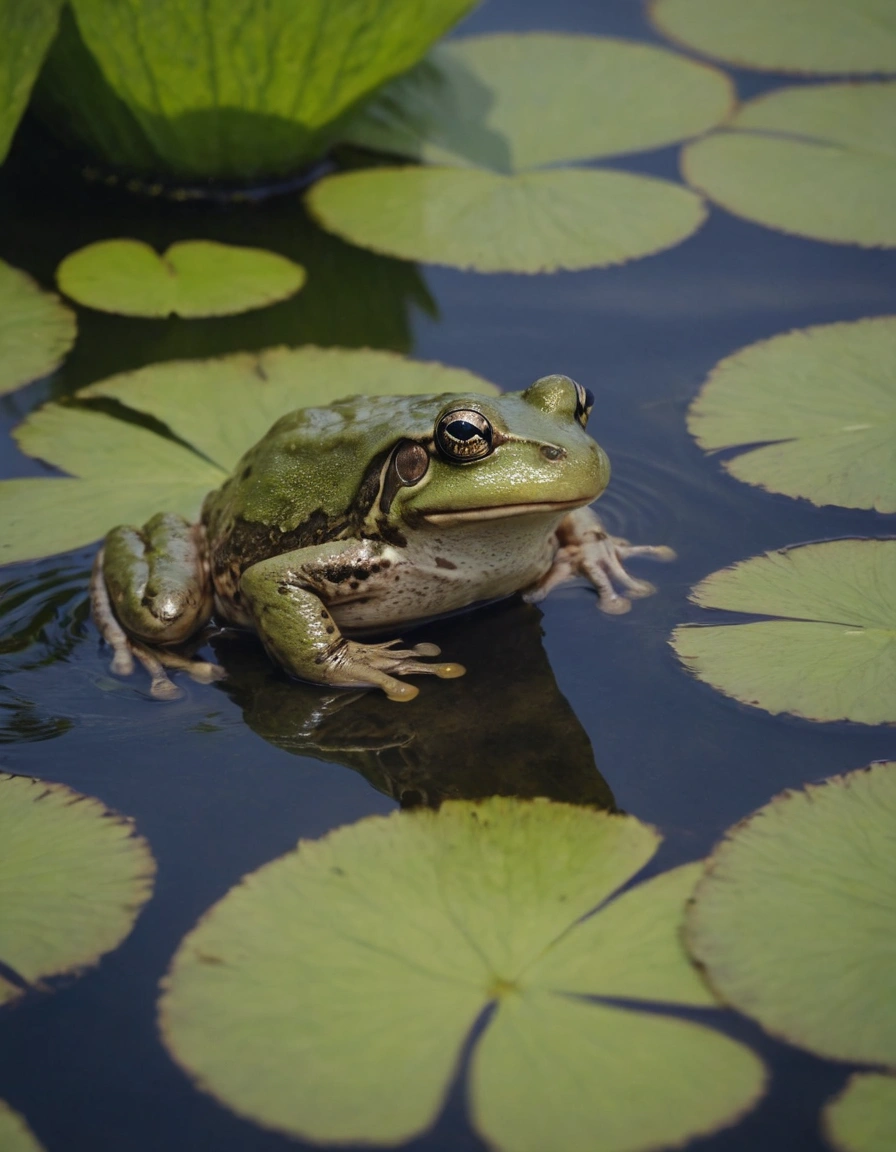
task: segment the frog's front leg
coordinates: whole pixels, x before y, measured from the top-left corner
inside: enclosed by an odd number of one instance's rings
[[[650,595],[656,590],[651,583],[631,577],[624,567],[624,561],[632,557],[647,557],[663,561],[675,560],[675,552],[667,546],[631,545],[625,540],[609,535],[598,516],[588,507],[568,513],[556,531],[558,549],[552,566],[536,585],[524,593],[525,599],[536,602],[544,598],[552,588],[577,576],[585,576],[598,591],[598,607],[607,613],[620,614],[630,610],[632,599]],[[621,593],[617,592],[614,584],[619,586]]]
[[[307,681],[349,687],[380,687],[391,700],[408,701],[418,695],[418,688],[394,678],[399,675],[432,674],[444,679],[464,675],[464,667],[453,663],[423,663],[418,657],[440,655],[437,645],[420,643],[410,650],[397,648],[398,640],[375,644],[356,642],[342,635],[323,599],[327,587],[346,565],[350,566],[358,545],[346,541],[311,547],[263,560],[244,571],[240,583],[241,599],[250,612],[261,639],[270,656],[294,676]]]
[[[113,650],[112,671],[124,675],[132,673],[135,657],[151,675],[151,695],[161,699],[173,699],[179,693],[164,671],[166,667],[184,670],[202,683],[222,678],[224,672],[217,665],[191,660],[160,647],[185,641],[209,621],[214,604],[202,531],[177,514],[161,513],[141,527],[119,526],[108,534],[94,564],[91,582],[91,601],[94,618],[104,639]]]

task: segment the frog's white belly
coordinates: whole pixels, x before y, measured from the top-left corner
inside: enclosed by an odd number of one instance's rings
[[[323,590],[323,596],[338,626],[345,631],[388,629],[394,625],[433,618],[476,604],[506,597],[536,583],[550,569],[557,547],[552,524],[546,530],[543,517],[530,517],[541,522],[530,531],[522,531],[518,520],[499,525],[489,523],[486,530],[471,531],[469,524],[461,529],[437,529],[415,535],[405,548],[380,546],[367,579],[341,582]]]

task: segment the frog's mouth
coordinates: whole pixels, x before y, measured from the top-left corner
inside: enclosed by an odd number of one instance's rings
[[[504,519],[513,516],[532,514],[551,515],[560,513],[584,506],[595,498],[589,495],[580,498],[564,501],[529,502],[517,504],[508,504],[449,511],[444,512],[436,511],[422,513],[423,519],[432,525],[443,526],[473,521],[482,521]]]

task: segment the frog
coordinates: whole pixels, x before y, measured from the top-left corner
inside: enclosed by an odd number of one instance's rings
[[[430,643],[373,638],[517,594],[535,603],[563,582],[582,576],[594,587],[601,610],[618,615],[655,587],[629,574],[624,562],[636,555],[669,560],[675,555],[666,546],[634,545],[610,535],[591,506],[610,481],[609,457],[586,430],[595,399],[591,391],[563,374],[551,374],[521,392],[347,397],[325,407],[301,408],[285,415],[240,459],[229,479],[205,498],[198,522],[173,513],[159,513],[141,527],[121,525],[109,532],[98,551],[91,579],[91,607],[101,635],[112,651],[112,672],[127,676],[139,661],[150,675],[152,697],[167,700],[181,694],[168,672],[182,670],[201,683],[222,678],[222,668],[176,650],[207,631],[211,621],[255,631],[271,659],[293,677],[326,687],[381,689],[391,701],[408,702],[419,693],[407,676],[459,677],[466,669],[454,661],[436,661],[441,649]]]

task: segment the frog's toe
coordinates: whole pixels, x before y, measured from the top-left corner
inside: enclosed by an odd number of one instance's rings
[[[398,648],[399,640],[378,644],[363,644],[347,640],[341,654],[338,682],[360,684],[381,688],[388,698],[400,702],[407,702],[415,697],[419,691],[415,686],[395,677],[411,675],[434,675],[440,678],[455,678],[465,673],[463,666],[452,662],[432,663],[425,662],[419,658],[440,655],[440,647],[430,643],[420,643],[409,649]]]

